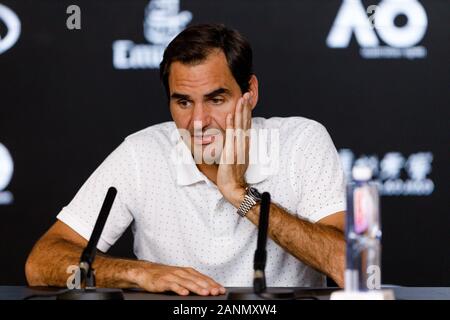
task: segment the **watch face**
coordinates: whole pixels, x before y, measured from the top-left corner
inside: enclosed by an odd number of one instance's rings
[[[262,196],[256,188],[250,187],[249,189],[249,193],[253,196],[259,200],[261,200]]]

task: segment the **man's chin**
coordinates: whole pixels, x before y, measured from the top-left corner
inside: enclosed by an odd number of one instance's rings
[[[221,152],[217,152],[212,148],[212,144],[208,144],[206,145],[195,145],[195,149],[190,151],[191,152],[196,163],[197,164],[220,164]]]

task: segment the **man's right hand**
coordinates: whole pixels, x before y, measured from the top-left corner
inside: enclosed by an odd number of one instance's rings
[[[180,295],[187,295],[191,292],[203,296],[225,294],[226,291],[224,287],[209,277],[189,267],[178,267],[151,263],[146,264],[131,272],[131,276],[136,284],[141,288],[151,292],[159,292],[172,291]]]

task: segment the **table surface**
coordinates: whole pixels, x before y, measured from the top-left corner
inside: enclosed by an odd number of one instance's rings
[[[450,300],[450,287],[409,287],[391,286],[390,289],[394,290],[395,298],[401,300]],[[205,297],[194,295],[184,296],[184,297],[169,293],[165,294],[148,293],[140,290],[124,290],[124,296],[126,300],[226,300],[228,295],[214,296],[209,296]],[[32,295],[51,294],[63,290],[60,288],[38,287],[14,286],[0,286],[0,300],[21,300]],[[338,288],[290,288],[296,291],[297,295],[315,297],[321,300],[327,300],[332,292]],[[251,288],[233,287],[229,287],[226,292],[244,292],[251,291]],[[276,290],[278,288],[271,288]]]

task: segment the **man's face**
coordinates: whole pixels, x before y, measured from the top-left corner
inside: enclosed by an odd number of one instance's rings
[[[218,143],[218,134],[222,134],[223,139],[225,137],[226,121],[227,114],[234,114],[236,104],[242,93],[228,66],[224,53],[219,50],[215,50],[208,55],[207,59],[196,65],[187,65],[180,62],[175,62],[171,64],[169,77],[170,99],[170,109],[172,117],[178,128],[189,131],[191,140],[191,149],[195,147],[203,149],[215,142]]]

